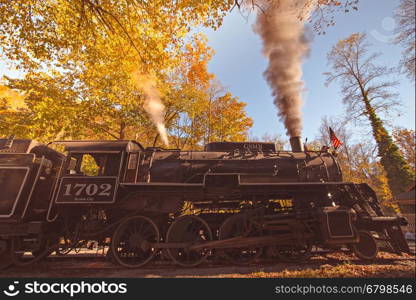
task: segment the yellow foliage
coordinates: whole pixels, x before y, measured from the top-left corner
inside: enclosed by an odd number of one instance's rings
[[[145,2],[132,0],[111,1],[67,0],[15,0],[6,5],[0,5],[0,28],[2,35],[2,54],[15,63],[19,70],[26,72],[23,79],[6,78],[5,83],[10,88],[25,94],[25,98],[21,98],[26,107],[25,111],[12,114],[10,106],[1,102],[0,109],[5,110],[8,119],[0,124],[0,135],[18,131],[18,136],[39,139],[45,141],[56,139],[137,139],[145,145],[160,145],[159,138],[162,126],[166,126],[167,135],[182,147],[201,147],[202,143],[212,140],[243,140],[253,121],[245,115],[244,104],[224,91],[213,93],[216,88],[214,75],[208,72],[208,63],[214,52],[207,44],[207,39],[203,35],[190,33],[191,26],[219,26],[224,15],[235,2],[219,0],[199,1],[182,0],[171,2],[158,0]],[[136,76],[139,69],[140,81]]]
[[[24,108],[28,108],[27,107],[24,102],[25,96],[18,92],[14,90],[13,90],[6,86],[0,85],[0,99],[4,99],[7,106],[12,110],[16,110]]]

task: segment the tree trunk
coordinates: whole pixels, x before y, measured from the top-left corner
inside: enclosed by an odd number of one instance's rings
[[[365,105],[366,111],[372,127],[373,135],[376,141],[378,149],[378,154],[381,158],[380,162],[384,168],[387,174],[388,184],[394,196],[406,190],[407,187],[414,182],[414,175],[406,161],[405,161],[398,148],[385,128],[381,120],[375,112],[366,94],[363,94],[363,101]]]
[[[125,133],[126,123],[123,121],[122,120],[120,124],[119,139],[122,140],[125,138]]]

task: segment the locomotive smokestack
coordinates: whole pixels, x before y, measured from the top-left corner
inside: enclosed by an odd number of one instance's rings
[[[294,136],[290,138],[290,142],[291,146],[293,152],[304,152],[304,148],[302,143],[301,138],[300,136]]]

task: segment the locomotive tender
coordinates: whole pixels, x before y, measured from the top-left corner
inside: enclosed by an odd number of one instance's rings
[[[64,153],[54,150],[52,144],[44,145],[32,140],[18,139],[0,139],[0,269],[12,264],[25,265],[33,263],[53,252],[64,253],[79,246],[82,241],[95,240],[104,245],[109,245],[108,256],[125,267],[141,267],[153,259],[170,259],[180,266],[196,266],[208,258],[224,257],[237,264],[253,262],[262,255],[284,261],[297,261],[309,258],[312,247],[327,249],[349,248],[361,259],[370,260],[376,257],[379,247],[396,253],[410,252],[400,226],[407,224],[404,218],[385,216],[372,189],[366,184],[356,184],[342,181],[342,173],[335,156],[327,151],[305,151],[298,136],[291,140],[292,151],[277,151],[273,143],[253,143],[214,142],[206,145],[205,151],[181,151],[177,149],[143,148],[138,142],[125,140],[105,141],[65,141],[50,143],[64,146]]]

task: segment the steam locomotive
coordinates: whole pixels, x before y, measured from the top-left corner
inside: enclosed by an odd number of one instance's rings
[[[405,218],[385,216],[374,192],[367,184],[356,184],[342,181],[342,173],[335,156],[327,151],[306,151],[298,136],[290,139],[292,151],[278,151],[272,143],[238,142],[214,142],[205,146],[205,151],[182,151],[177,149],[143,148],[138,142],[126,140],[106,141],[68,141],[54,142],[47,145],[25,139],[0,139],[0,269],[13,264],[20,266],[31,264],[54,252],[63,254],[90,239],[109,246],[107,256],[124,267],[133,268],[142,267],[153,259],[169,259],[181,266],[196,266],[208,259],[225,258],[236,264],[250,263],[264,256],[281,261],[296,261],[308,259],[314,246],[323,249],[339,249],[347,247],[360,259],[371,260],[375,258],[380,247],[396,253],[410,252],[400,226],[406,224]]]

